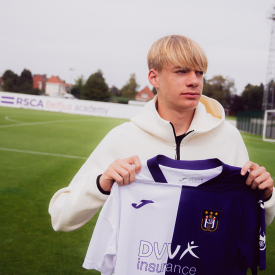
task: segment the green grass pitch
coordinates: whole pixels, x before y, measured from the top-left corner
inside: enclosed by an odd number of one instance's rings
[[[102,138],[114,127],[124,122],[125,120],[28,110],[0,107],[0,256],[0,274],[95,274],[100,274],[95,271],[88,271],[82,268],[82,265],[95,223],[97,216],[79,230],[70,233],[54,232],[51,226],[50,217],[48,213],[48,204],[53,194],[59,189],[68,185],[73,177]],[[265,167],[275,178],[275,144],[261,141],[261,137],[243,134],[243,137],[249,152],[251,160]],[[264,274],[275,274],[275,221],[267,230],[267,270],[259,273]]]

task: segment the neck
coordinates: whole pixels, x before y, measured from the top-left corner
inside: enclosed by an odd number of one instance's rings
[[[167,121],[170,121],[173,125],[177,136],[181,135],[187,132],[192,122],[195,111],[195,109],[189,110],[180,110],[171,109],[164,105],[165,104],[159,104],[157,101],[157,110],[161,118]]]

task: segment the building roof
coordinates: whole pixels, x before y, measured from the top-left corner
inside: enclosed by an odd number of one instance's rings
[[[53,76],[47,79],[47,83],[54,83],[61,84],[65,86],[69,86],[70,85],[64,82],[66,81],[62,81],[58,76]]]
[[[45,73],[44,75],[42,75],[36,74],[38,75],[34,75],[33,78],[33,89],[37,89],[36,88],[38,89],[42,87],[42,90],[45,90],[44,86],[46,85],[44,84],[47,80]],[[39,85],[40,82],[42,82],[42,86]]]
[[[136,97],[135,98],[136,100],[143,101],[148,101],[154,98],[155,95],[154,94],[149,88],[147,85],[144,89],[137,93]]]

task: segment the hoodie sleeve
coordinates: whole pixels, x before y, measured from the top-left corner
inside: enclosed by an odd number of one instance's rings
[[[96,179],[98,175],[103,173],[116,158],[124,158],[123,152],[119,151],[119,146],[113,146],[117,143],[121,133],[118,126],[110,131],[93,152],[88,159],[75,176],[68,187],[63,188],[56,192],[50,201],[49,210],[51,217],[52,225],[54,230],[67,232],[79,229],[82,226],[86,223],[95,215],[97,211],[105,202],[108,196],[101,193],[98,189],[96,183]]]

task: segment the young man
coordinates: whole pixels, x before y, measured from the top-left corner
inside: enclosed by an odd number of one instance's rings
[[[160,154],[173,158],[185,160],[198,160],[216,158],[229,165],[242,167],[242,176],[250,169],[249,177],[245,183],[255,189],[264,190],[266,217],[266,225],[270,224],[274,217],[275,196],[272,196],[273,190],[273,181],[268,172],[257,164],[250,162],[246,148],[240,134],[237,129],[226,122],[223,107],[216,101],[202,95],[203,83],[203,75],[207,69],[207,58],[200,46],[192,40],[182,36],[173,35],[162,38],[153,44],[148,54],[149,80],[152,86],[156,87],[158,94],[155,98],[146,104],[142,111],[129,122],[123,124],[113,129],[102,141],[76,175],[69,186],[58,191],[53,197],[50,203],[49,210],[54,230],[68,232],[79,228],[91,219],[107,198],[112,186],[115,181],[120,185],[128,184],[134,181],[135,173],[139,173],[141,166],[140,160],[145,160]]]

